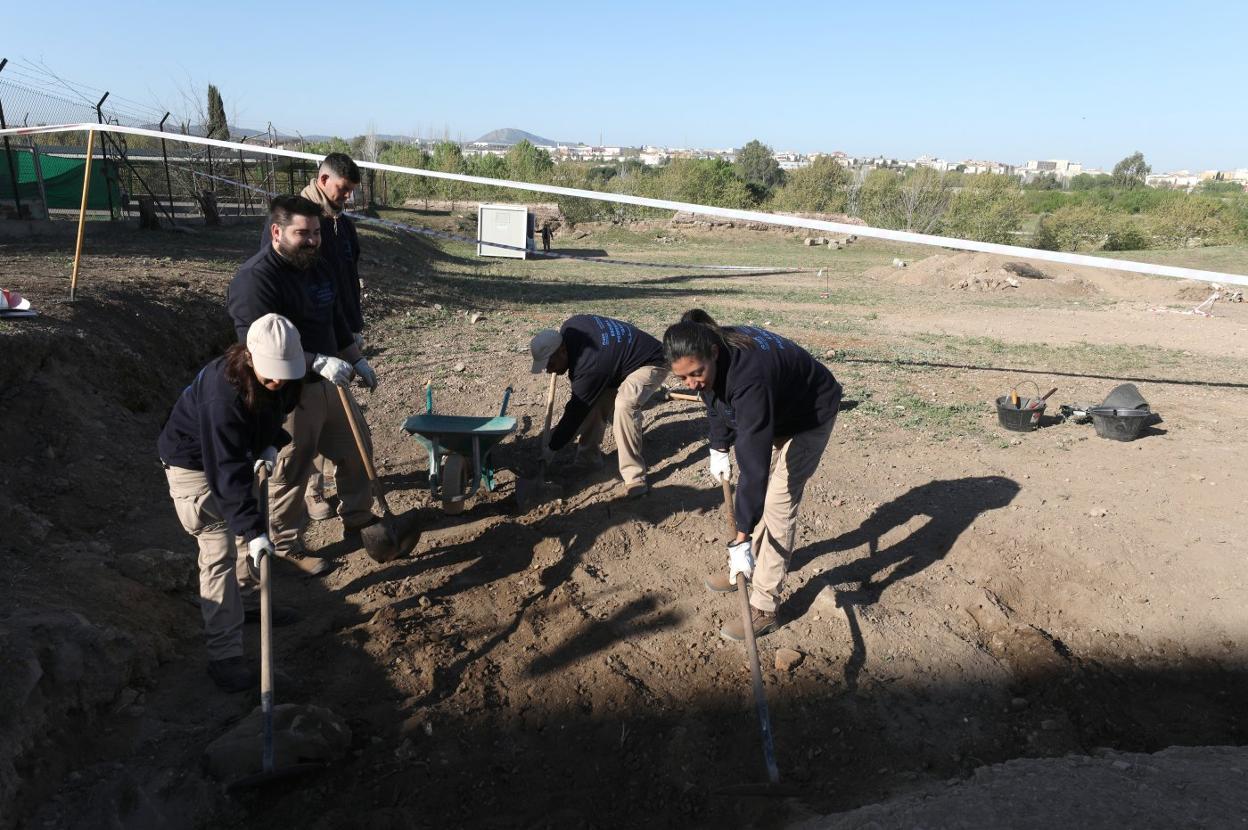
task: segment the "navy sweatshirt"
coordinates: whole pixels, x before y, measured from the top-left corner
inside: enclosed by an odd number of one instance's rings
[[[274,250],[271,244],[241,265],[227,291],[227,306],[240,343],[245,343],[248,329],[255,320],[267,313],[276,313],[288,318],[299,332],[303,348],[307,352],[334,356],[353,343],[352,333],[337,297],[337,280],[334,270],[324,257],[319,257],[312,268],[302,272]],[[320,381],[320,375],[310,372],[305,380]]]
[[[171,466],[205,472],[209,487],[231,532],[249,541],[267,530],[253,491],[253,466],[260,453],[269,446],[280,448],[290,441],[290,436],[281,428],[285,417],[297,403],[300,383],[287,383],[279,391],[277,404],[254,413],[248,412],[238,391],[225,377],[225,357],[219,357],[205,366],[177,400],[158,439],[157,447],[162,461]]]
[[[826,424],[836,417],[843,389],[828,369],[792,341],[758,327],[741,326],[731,329],[753,338],[754,348],[741,349],[731,346],[718,362],[713,386],[701,392],[709,417],[710,446],[725,451],[735,444],[739,478],[733,509],[739,531],[750,534],[762,517],[774,442]]]
[[[354,224],[345,214],[340,214],[337,220],[322,214],[320,218],[321,232],[320,251],[334,269],[337,280],[337,295],[350,330],[357,333],[363,331],[361,287],[358,269],[360,254],[358,234]],[[270,224],[266,221],[262,228],[260,251],[272,247]]]
[[[609,388],[618,388],[627,375],[645,366],[664,366],[663,346],[657,339],[626,322],[596,315],[574,315],[561,326],[560,333],[568,352],[571,397],[559,422],[551,433],[550,448],[558,451],[571,440],[600,395]]]

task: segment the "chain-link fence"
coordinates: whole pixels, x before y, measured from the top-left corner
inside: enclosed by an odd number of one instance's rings
[[[264,154],[191,145],[175,140],[178,133],[205,135],[202,124],[171,121],[170,114],[96,88],[63,80],[45,67],[25,62],[14,64],[0,60],[0,121],[7,127],[96,122],[146,128],[170,133],[170,139],[97,133],[91,152],[91,180],[87,213],[93,218],[139,217],[143,221],[170,221],[201,216],[211,223],[232,216],[259,215],[266,209],[265,192],[298,193],[314,175],[313,161],[282,159]],[[81,204],[83,176],[88,162],[88,136],[78,131],[6,139],[0,161],[0,216],[56,219],[76,216]],[[230,136],[231,140],[269,147],[293,143],[270,124],[265,132]]]

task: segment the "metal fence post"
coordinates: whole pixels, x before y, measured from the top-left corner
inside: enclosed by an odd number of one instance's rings
[[[16,213],[16,217],[20,219],[22,215],[22,207],[19,182],[9,137],[5,135],[3,142],[11,182],[13,187]],[[0,102],[0,129],[7,128],[4,115],[2,102]],[[8,59],[0,59],[0,72],[7,65]]]
[[[45,183],[42,168],[38,145],[32,141],[31,145],[32,157],[32,161],[38,189],[43,206],[44,214],[44,219],[50,219],[51,215],[49,209]]]
[[[102,136],[101,147],[103,167],[103,172],[105,179],[105,187],[109,209],[109,220],[114,221],[114,205],[109,184],[109,172],[107,146],[103,139],[103,133]],[[111,93],[107,90],[97,103],[95,107],[98,122],[103,125],[104,121],[102,114],[102,105],[109,95]],[[88,166],[91,163],[90,154],[88,154]]]
[[[167,152],[167,145],[166,141],[162,136],[161,143],[162,155],[168,195],[169,214],[172,220],[174,210],[173,191]],[[158,128],[163,134],[165,122],[170,115],[167,111],[159,123]]]
[[[243,204],[246,200],[248,214],[250,211],[250,201],[247,190],[245,189],[247,181],[246,177],[245,162],[243,152],[240,148],[238,152],[240,166],[239,175],[239,196],[237,204],[236,216],[242,216]],[[245,143],[246,135],[240,138],[239,143]]]

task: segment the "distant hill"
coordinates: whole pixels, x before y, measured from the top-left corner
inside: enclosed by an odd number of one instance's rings
[[[513,128],[505,128],[491,131],[477,139],[478,142],[508,145],[513,145],[525,140],[536,145],[546,145],[575,144],[580,142],[559,142],[538,136],[525,131]]]

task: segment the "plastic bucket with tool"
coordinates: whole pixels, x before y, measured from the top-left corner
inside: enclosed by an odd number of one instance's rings
[[[1037,428],[1047,405],[1047,399],[1055,392],[1056,388],[1041,396],[1037,385],[1035,398],[1018,396],[1017,389],[1012,389],[1010,394],[996,398],[997,413],[1000,425],[1007,430],[1022,432],[1029,432]]]

